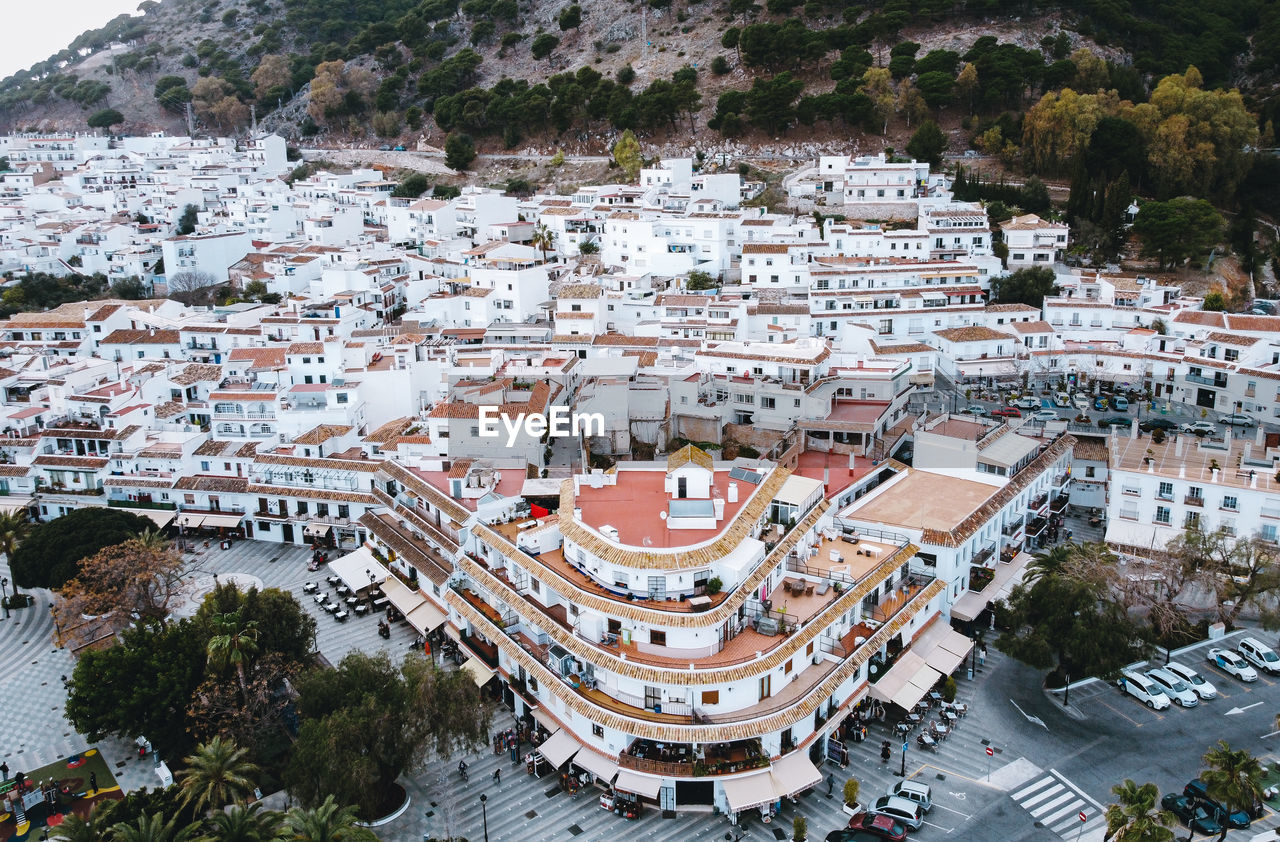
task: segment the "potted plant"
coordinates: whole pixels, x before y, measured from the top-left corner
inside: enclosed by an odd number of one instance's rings
[[[793,819],[793,842],[804,842],[807,838],[807,819],[803,816],[796,815]]]
[[[851,777],[845,781],[843,788],[843,811],[851,816],[863,812],[863,806],[857,801],[860,791],[860,783],[858,779]]]
[[[1212,472],[1216,472],[1220,470],[1220,466],[1218,460],[1215,458],[1211,458],[1210,463],[1210,469]]]
[[[705,584],[705,592],[709,597],[719,593],[721,590],[723,585],[722,580],[718,577],[711,577]]]

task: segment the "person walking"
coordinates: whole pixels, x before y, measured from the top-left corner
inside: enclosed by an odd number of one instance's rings
[[[833,775],[829,773],[826,780],[828,793],[827,791],[828,798],[832,795],[834,786],[834,779]]]
[[[495,785],[500,784],[501,770],[500,768],[496,768],[493,773],[492,777]]]
[[[9,772],[10,770],[6,762],[0,762],[0,772],[3,776],[3,782],[7,783],[9,776]]]

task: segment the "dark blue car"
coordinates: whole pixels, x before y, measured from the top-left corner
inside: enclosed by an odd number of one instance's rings
[[[1183,794],[1198,800],[1211,818],[1222,826],[1237,829],[1249,827],[1252,821],[1250,814],[1242,810],[1234,811],[1229,811],[1225,806],[1208,796],[1206,787],[1203,781],[1196,779],[1186,783]]]

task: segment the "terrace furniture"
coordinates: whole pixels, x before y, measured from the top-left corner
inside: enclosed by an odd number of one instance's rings
[[[314,582],[309,582],[304,585],[303,588],[304,593],[309,593],[313,594],[318,592],[319,586]]]
[[[316,593],[313,597],[313,599],[317,605],[324,606],[329,598],[327,594]]]
[[[339,622],[345,622],[349,618],[350,614],[347,610],[337,611],[334,615],[334,619]]]
[[[363,616],[368,613],[369,609],[367,605],[358,601],[354,608],[355,613],[359,616]]]
[[[816,586],[816,594],[819,596],[824,596],[830,588],[830,584],[828,580],[824,580]]]
[[[813,583],[809,583],[803,584],[801,586],[806,596],[811,596],[814,594],[815,586]],[[801,595],[798,591],[797,596]]]
[[[325,611],[329,613],[333,614],[337,613],[340,607],[337,603],[331,602],[325,602],[322,607]]]

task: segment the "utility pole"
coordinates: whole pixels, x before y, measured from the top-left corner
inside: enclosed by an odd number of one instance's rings
[[[188,136],[194,138],[195,134],[194,127],[194,121],[191,103],[188,101],[185,105],[185,112],[188,131]]]

